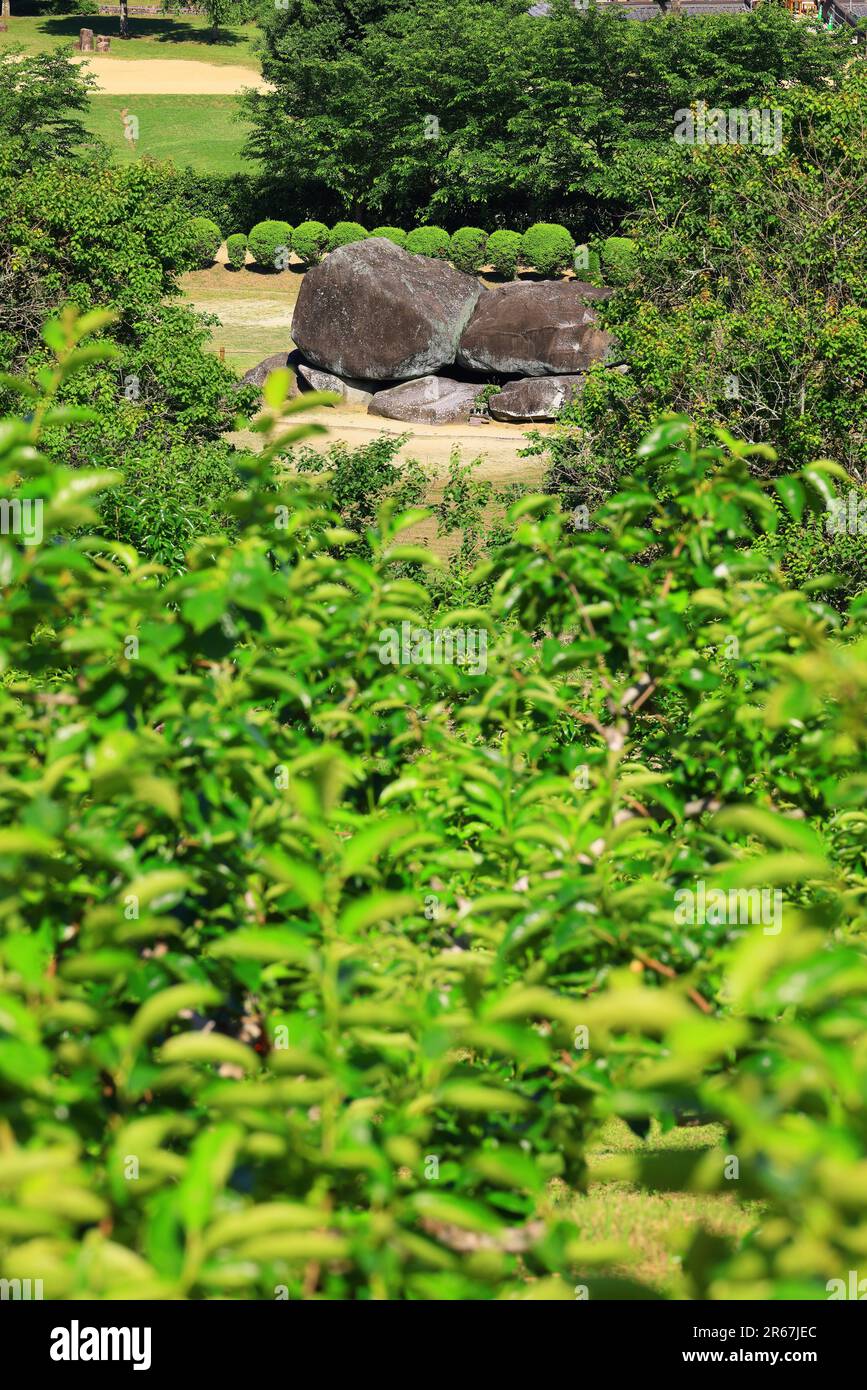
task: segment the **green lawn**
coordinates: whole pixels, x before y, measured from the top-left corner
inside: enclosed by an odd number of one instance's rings
[[[8,31],[0,34],[0,48],[19,48],[30,54],[50,51],[61,45],[70,51],[82,27],[92,27],[95,32],[112,36],[112,54],[128,59],[175,58],[244,66],[258,71],[258,62],[252,46],[259,30],[255,24],[228,27],[214,36],[209,30],[206,18],[195,16],[176,18],[161,15],[156,9],[154,18],[131,17],[129,21],[130,40],[121,42],[118,36],[118,20],[113,16],[98,15],[32,16],[12,16]]]
[[[607,1122],[598,1145],[587,1155],[591,1182],[588,1192],[578,1195],[560,1193],[560,1200],[568,1201],[582,1239],[592,1244],[611,1244],[622,1248],[623,1258],[596,1273],[635,1279],[650,1286],[665,1297],[684,1298],[688,1295],[681,1262],[697,1229],[738,1241],[760,1220],[761,1212],[756,1202],[739,1200],[736,1181],[731,1184],[731,1191],[706,1194],[687,1191],[645,1191],[626,1181],[591,1181],[595,1177],[602,1177],[608,1160],[624,1155],[675,1153],[680,1150],[718,1149],[724,1140],[722,1128],[716,1125],[680,1127],[664,1134],[654,1121],[646,1141],[638,1140],[623,1122],[615,1119]]]
[[[214,351],[224,349],[226,361],[240,374],[268,356],[291,348],[291,317],[303,278],[302,269],[271,273],[260,270],[252,264],[238,272],[229,269],[223,262],[206,269],[190,272],[181,277],[181,287],[188,300],[197,310],[217,316],[221,323],[210,330]],[[235,231],[249,232],[249,227],[222,228],[225,235]]]
[[[249,127],[237,119],[238,103],[234,96],[135,95],[128,98],[102,94],[91,97],[88,128],[110,146],[114,158],[119,162],[128,162],[142,155],[173,160],[178,167],[191,166],[199,173],[229,175],[249,170],[252,166],[243,159],[241,150]],[[124,128],[120,113],[124,107],[139,120],[139,139],[134,149],[124,137]]]

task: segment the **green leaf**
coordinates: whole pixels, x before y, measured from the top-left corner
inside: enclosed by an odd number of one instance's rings
[[[806,496],[803,484],[795,477],[781,477],[775,479],[773,485],[782,502],[795,521],[800,521],[806,502]]]
[[[412,1205],[418,1214],[430,1222],[456,1226],[464,1230],[498,1236],[503,1227],[503,1222],[480,1202],[467,1198],[445,1193],[421,1192],[412,1197]]]
[[[247,1072],[259,1071],[259,1060],[253,1050],[239,1041],[220,1033],[200,1031],[179,1034],[169,1039],[160,1050],[159,1060],[165,1063],[196,1062],[219,1064],[225,1063],[240,1067]]]
[[[322,904],[324,897],[324,882],[319,873],[310,865],[299,860],[291,859],[281,851],[271,850],[261,856],[260,863],[262,869],[268,877],[280,884],[285,885],[297,894],[308,907],[314,908]]]
[[[530,1102],[516,1092],[472,1081],[454,1080],[445,1083],[441,1086],[438,1095],[441,1103],[451,1108],[482,1114],[502,1113],[507,1114],[522,1114],[531,1108]]]
[[[178,1209],[187,1232],[199,1232],[205,1227],[210,1217],[217,1196],[221,1193],[233,1170],[237,1152],[243,1137],[243,1128],[233,1123],[225,1122],[199,1135],[194,1144],[178,1194]]]
[[[636,454],[639,459],[650,459],[668,453],[682,444],[690,437],[691,423],[686,416],[678,416],[660,422],[652,428],[637,446]]]
[[[185,984],[171,987],[161,991],[142,1005],[135,1015],[130,1025],[129,1044],[131,1048],[137,1047],[153,1033],[167,1023],[183,1010],[192,1010],[220,1003],[220,994],[213,986],[206,984]]]
[[[355,834],[344,850],[341,859],[341,875],[345,878],[368,866],[372,866],[383,850],[403,837],[414,828],[415,822],[411,817],[396,817],[373,825]]]

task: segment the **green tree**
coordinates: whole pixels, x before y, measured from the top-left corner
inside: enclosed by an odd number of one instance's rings
[[[614,231],[624,203],[612,163],[616,149],[634,140],[663,149],[670,143],[675,113],[700,97],[712,105],[774,104],[781,84],[835,81],[849,49],[844,38],[798,24],[783,10],[767,4],[747,15],[631,23],[599,6],[582,13],[563,3],[547,18],[533,18],[521,0],[425,0],[381,14],[381,5],[316,5],[300,0],[288,12],[277,11],[266,20],[262,72],[273,88],[246,99],[253,128],[247,151],[261,161],[266,179],[315,217],[351,216],[367,224],[393,218],[408,225],[439,220],[452,232],[460,223],[527,227],[534,220],[562,222],[579,231],[579,221],[609,221]]]
[[[571,488],[593,488],[601,472],[611,484],[626,467],[641,435],[660,408],[690,413],[709,436],[715,424],[753,442],[774,442],[784,467],[800,467],[813,457],[835,457],[857,478],[867,470],[867,189],[863,176],[866,147],[863,116],[867,87],[861,63],[842,74],[839,86],[814,90],[801,85],[781,94],[783,145],[777,154],[742,146],[672,147],[653,159],[631,149],[618,160],[617,170],[626,198],[645,209],[632,223],[636,239],[624,283],[601,312],[620,342],[628,373],[595,370],[553,448],[559,481]]]
[[[26,168],[35,162],[63,158],[79,146],[94,139],[88,132],[80,116],[88,109],[89,95],[95,85],[93,77],[71,61],[61,48],[53,53],[28,55],[19,50],[9,49],[0,54],[0,139],[14,159],[17,167]]]

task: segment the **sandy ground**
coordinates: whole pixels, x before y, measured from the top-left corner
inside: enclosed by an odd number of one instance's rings
[[[530,426],[501,424],[497,422],[476,426],[462,424],[434,426],[412,425],[366,414],[361,411],[326,407],[294,418],[294,422],[319,422],[327,428],[327,434],[313,437],[303,443],[314,449],[327,452],[329,444],[339,440],[355,448],[385,433],[395,435],[410,434],[410,438],[397,455],[398,460],[416,459],[422,462],[434,477],[424,502],[430,505],[441,500],[452,451],[457,450],[463,463],[480,460],[474,476],[477,481],[490,481],[498,488],[520,482],[533,491],[541,490],[544,471],[543,461],[539,457],[519,458],[519,450],[528,447],[526,433]],[[428,545],[434,553],[446,560],[458,543],[456,536],[442,537],[437,534],[437,520],[430,518],[405,531],[403,540]],[[262,436],[249,430],[224,436],[239,447],[255,450],[262,448]],[[537,426],[542,434],[553,426]]]
[[[211,65],[205,62],[185,59],[127,59],[106,55],[72,55],[74,61],[87,64],[97,80],[99,90],[108,94],[125,96],[170,94],[177,95],[234,95],[246,88],[268,91],[268,84],[251,69],[233,65]]]
[[[300,267],[288,273],[272,274],[258,270],[248,254],[248,268],[242,272],[233,272],[226,267],[225,245],[218,252],[215,265],[207,269],[191,272],[181,277],[180,285],[187,300],[196,310],[218,316],[220,324],[211,328],[212,345],[216,351],[222,349],[226,360],[239,375],[274,353],[291,348],[291,327],[293,310],[304,277]]]
[[[452,451],[457,447],[464,462],[479,457],[484,461],[477,476],[495,482],[499,487],[514,482],[538,482],[542,470],[538,458],[525,459],[518,456],[518,451],[527,447],[528,425],[512,425],[496,422],[475,426],[462,424],[433,426],[413,425],[367,414],[362,411],[327,407],[306,413],[303,420],[326,425],[328,435],[312,437],[310,447],[326,451],[330,443],[340,440],[353,447],[363,444],[383,433],[412,436],[397,456],[402,459],[416,458],[430,467],[436,478],[432,492],[433,498],[437,497],[446,478]],[[230,437],[241,446],[258,449],[262,442],[260,435],[245,431]],[[540,433],[551,427],[539,426]]]

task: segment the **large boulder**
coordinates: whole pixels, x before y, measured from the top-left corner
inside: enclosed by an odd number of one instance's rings
[[[478,280],[454,270],[444,262],[410,254],[387,239],[377,237],[340,247],[305,275],[294,313],[292,332],[294,340],[310,363],[341,376],[366,380],[403,380],[424,377],[454,362],[459,341],[482,289]]]
[[[594,363],[612,357],[615,339],[599,325],[593,302],[609,298],[611,291],[574,280],[570,281],[514,282],[482,293],[460,341],[457,361],[467,367],[510,375],[537,376],[548,374],[572,374],[585,371]]]
[[[364,388],[364,384],[354,379],[344,378],[313,368],[306,364],[300,364],[298,368],[299,375],[313,390],[335,392],[341,396],[343,404],[349,407],[367,408],[373,398],[373,393]]]
[[[263,360],[254,367],[245,372],[241,379],[242,384],[252,385],[261,390],[267,377],[271,371],[287,367],[294,372],[298,371],[297,353],[280,352],[272,355]],[[297,386],[293,384],[293,389],[290,394],[298,395]]]
[[[542,421],[555,419],[562,406],[582,390],[585,379],[584,375],[565,374],[540,377],[528,377],[508,383],[501,392],[489,400],[489,412],[494,419],[507,422]]]
[[[406,382],[387,390],[377,392],[369,408],[368,413],[411,423],[444,424],[468,420],[471,408],[481,388],[477,385],[432,375]]]

